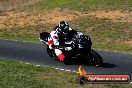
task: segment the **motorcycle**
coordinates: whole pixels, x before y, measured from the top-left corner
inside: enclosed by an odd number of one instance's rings
[[[70,60],[74,58],[82,60],[87,63],[87,62],[91,64],[91,65],[98,66],[102,66],[103,62],[103,60],[101,56],[95,51],[92,49],[91,48],[92,43],[90,37],[86,35],[78,36],[77,34],[73,35],[72,35],[69,33],[70,34],[65,37],[62,37],[61,42],[61,47],[55,46],[53,47],[56,48],[61,49],[65,56],[64,63],[64,64],[68,64],[72,61]],[[58,59],[54,51],[54,49],[50,49],[48,46],[47,41],[48,43],[48,39],[50,35],[48,32],[43,32],[41,33],[40,34],[40,41],[47,45],[47,52],[51,58],[55,59],[53,60],[58,60]],[[73,49],[69,50],[66,50],[66,47],[70,47]]]

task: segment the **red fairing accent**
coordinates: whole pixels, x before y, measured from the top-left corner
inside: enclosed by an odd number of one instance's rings
[[[53,44],[53,40],[49,40],[51,41],[48,41],[48,45]]]
[[[58,55],[59,62],[60,61],[64,61],[65,56],[61,53],[61,54]]]

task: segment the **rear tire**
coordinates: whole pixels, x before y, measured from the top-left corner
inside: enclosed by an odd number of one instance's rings
[[[95,66],[98,67],[102,66],[103,64],[103,59],[102,58],[97,52],[92,49],[91,48],[90,59],[90,63]]]

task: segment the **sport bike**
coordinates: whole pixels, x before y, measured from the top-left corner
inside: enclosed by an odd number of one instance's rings
[[[81,36],[77,34],[71,35],[69,32],[69,35],[61,37],[61,42],[60,46],[53,46],[53,49],[50,49],[47,42],[48,42],[48,37],[49,39],[50,35],[48,32],[43,32],[41,33],[40,34],[40,38],[39,38],[41,42],[47,45],[47,52],[51,58],[55,59],[53,60],[58,60],[58,59],[54,51],[55,48],[61,49],[64,55],[65,55],[64,64],[70,64],[72,58],[73,59],[77,59],[82,60],[86,63],[88,63],[94,66],[102,66],[103,62],[103,60],[101,56],[95,51],[91,48],[92,42],[89,36],[85,35],[81,35]],[[71,47],[71,50],[67,50],[67,47]]]

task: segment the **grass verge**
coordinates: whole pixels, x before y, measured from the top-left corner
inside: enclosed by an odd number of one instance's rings
[[[58,7],[63,8],[67,8],[73,10],[77,10],[82,11],[86,10],[84,11],[89,10],[98,10],[100,9],[107,10],[105,9],[110,10],[120,9],[125,10],[132,10],[132,1],[130,0],[124,0],[126,1],[122,0],[81,0],[83,1],[77,0],[41,0],[40,2],[32,6],[29,6],[29,10],[30,9],[38,11],[42,11],[46,9],[46,10],[49,9],[47,10],[52,9]]]
[[[81,87],[86,88],[130,88],[131,86],[131,84],[103,84],[97,85],[99,84],[87,84],[82,86],[78,84],[77,84],[76,80],[77,74],[69,72],[65,72],[56,70],[54,69],[42,67],[37,67],[34,65],[27,65],[22,62],[18,62],[9,60],[0,59],[0,88],[83,88]]]

